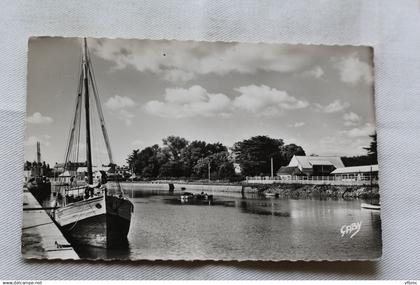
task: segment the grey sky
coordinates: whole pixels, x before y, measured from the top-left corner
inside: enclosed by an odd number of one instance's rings
[[[266,135],[284,139],[286,143],[296,143],[302,146],[308,154],[313,153],[320,155],[357,155],[366,153],[363,149],[370,141],[368,135],[374,131],[374,118],[372,64],[372,51],[369,47],[223,43],[134,40],[107,40],[87,39],[113,151],[117,163],[124,163],[127,156],[134,148],[140,148],[161,142],[161,138],[171,135],[179,135],[191,140],[197,139],[212,142],[220,141],[230,147],[236,141],[256,135]],[[29,49],[27,115],[25,159],[34,160],[36,156],[35,141],[41,141],[43,158],[51,164],[63,161],[66,141],[74,107],[81,57],[81,40],[73,38],[39,38],[30,40]]]

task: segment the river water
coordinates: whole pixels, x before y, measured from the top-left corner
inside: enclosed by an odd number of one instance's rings
[[[186,260],[204,259],[219,260],[328,260],[371,259],[380,258],[382,249],[380,212],[360,208],[362,200],[302,199],[298,200],[292,199],[266,198],[246,193],[244,198],[239,192],[225,196],[215,193],[213,205],[205,203],[197,204],[181,203],[178,193],[171,194],[167,191],[142,190],[138,188],[129,193],[134,206],[134,212],[128,237],[129,245],[124,249],[103,249],[88,247],[76,249],[80,257],[92,259],[163,259]],[[352,223],[361,223],[360,230],[351,238],[351,233],[342,235],[341,228]]]

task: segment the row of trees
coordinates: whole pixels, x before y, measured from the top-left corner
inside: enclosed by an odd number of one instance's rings
[[[342,157],[342,160],[345,166],[356,166],[365,165],[378,164],[377,143],[377,135],[376,133],[371,135],[370,136],[372,140],[369,146],[364,148],[367,152],[367,154],[365,155],[349,157]]]
[[[24,170],[29,170],[36,171],[40,172],[38,174],[42,173],[45,176],[51,176],[53,171],[50,167],[51,166],[44,161],[39,163],[35,162],[37,161],[29,162],[31,161],[26,161],[24,164]]]
[[[130,154],[127,160],[129,167],[138,175],[145,178],[169,178],[178,177],[198,179],[203,179],[208,178],[210,172],[211,179],[224,180],[232,180],[241,179],[242,177],[235,173],[235,162],[241,167],[241,175],[247,176],[256,175],[269,175],[271,168],[270,160],[273,159],[274,171],[277,171],[282,165],[287,165],[293,155],[305,155],[303,148],[294,144],[285,145],[282,139],[275,139],[265,136],[257,136],[244,140],[235,143],[229,152],[226,146],[220,143],[209,143],[197,140],[190,142],[184,138],[176,136],[170,136],[162,140],[162,147],[156,144],[145,148],[141,150],[137,149]]]

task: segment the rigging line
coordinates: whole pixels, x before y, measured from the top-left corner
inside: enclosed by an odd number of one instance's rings
[[[91,111],[92,115],[91,116],[91,132],[92,144],[93,142],[92,149],[95,151],[92,151],[92,158],[97,168],[101,166],[98,164],[99,158],[99,152],[100,150],[98,145],[97,126],[97,118],[95,112],[94,104],[94,100],[91,95],[90,100],[90,106],[92,106]]]
[[[103,114],[102,106],[98,92],[97,84],[96,83],[96,79],[93,66],[91,63],[90,58],[90,53],[89,49],[86,49],[88,66],[88,72],[92,85],[93,92],[96,102],[97,111],[99,116],[101,127],[109,158],[110,164],[114,164],[113,159],[108,133],[105,124],[105,120]],[[119,182],[118,175],[117,177],[117,192],[120,192],[124,196],[124,192]]]
[[[102,133],[107,151],[110,164],[111,163],[113,163],[113,158],[109,140],[108,132],[107,131],[104,118],[100,100],[96,87],[96,85],[94,82],[94,75],[90,73],[90,77],[92,82],[93,91],[96,103],[97,115],[98,113],[99,121],[99,125],[100,123]]]
[[[80,103],[78,113],[77,128],[77,132],[76,149],[76,155],[75,160],[78,164],[79,160],[79,155],[80,139],[81,121],[81,113],[82,108]]]
[[[68,137],[67,135],[67,139],[68,145],[67,143],[66,151],[64,159],[64,170],[66,170],[66,165],[68,161],[69,154],[71,151],[71,144],[72,146],[71,140],[72,140],[71,138],[74,125],[72,124],[71,123],[69,130]],[[75,110],[77,110],[77,104],[79,100],[78,98],[79,96],[81,86],[80,83],[80,77],[82,76],[81,69],[79,69],[79,83],[77,91],[75,107]],[[80,51],[79,56],[79,66],[81,66],[81,55],[82,53]]]
[[[78,158],[79,149],[80,133],[80,115],[82,107],[82,99],[80,96],[79,107],[76,114],[75,131],[75,136],[72,143],[72,149],[73,147],[72,154],[72,158],[75,163],[77,168]]]
[[[95,80],[94,71],[92,65],[89,65],[89,73],[92,84],[93,93],[95,97],[96,105],[102,131],[109,158],[110,164],[113,164],[112,154],[111,150],[108,136],[107,131],[105,126],[105,122],[101,106],[100,98],[97,89],[96,78]],[[124,195],[126,195],[125,194],[122,188],[117,174],[116,179],[116,183],[117,193]]]
[[[82,103],[82,95],[80,97],[78,113],[77,114],[77,122],[76,143],[73,145],[75,154],[74,155],[75,167],[74,171],[77,176],[77,169],[79,165],[79,161],[80,141],[81,123]],[[81,78],[79,83],[81,90],[80,89],[80,94],[83,94],[83,48],[81,44],[80,46],[79,59],[80,68],[80,72]]]
[[[94,96],[96,101],[96,105],[100,121],[101,127],[109,157],[110,163],[113,164],[113,158],[111,149],[110,145],[109,136],[106,127],[101,103],[95,77],[94,69],[91,63],[90,58],[90,53],[89,49],[87,49],[88,61],[88,70],[90,79],[91,79]]]
[[[82,92],[81,83],[83,79],[81,72],[80,74],[79,85],[78,87],[76,99],[75,109],[74,114],[74,118],[70,128],[69,134],[67,147],[66,150],[64,165],[64,170],[66,170],[66,168],[71,151],[74,138],[75,125],[77,118],[77,111],[79,107],[80,103],[81,93]]]
[[[95,146],[97,149],[97,154],[98,166],[102,168],[103,161],[103,157],[104,155],[103,150],[106,149],[102,139],[101,140],[101,135],[100,124],[99,115],[97,111],[97,108],[93,108],[93,113],[95,124],[94,130],[96,135]],[[92,104],[96,105],[96,101],[93,97],[92,102],[93,100]]]

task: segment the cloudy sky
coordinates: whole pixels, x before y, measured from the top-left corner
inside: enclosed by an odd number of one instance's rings
[[[301,145],[308,154],[329,155],[357,155],[366,153],[362,148],[368,145],[375,126],[372,63],[372,50],[366,47],[285,45],[273,44],[187,42],[169,41],[88,39],[88,43],[114,156],[117,163],[124,163],[127,156],[134,148],[142,148],[160,142],[167,135],[177,135],[192,140],[196,139],[221,143],[231,146],[234,142],[256,135],[267,135]],[[41,142],[43,159],[50,163],[63,162],[68,132],[73,113],[81,60],[81,40],[73,38],[37,38],[30,41],[29,46],[27,120],[25,154],[26,160],[34,160],[36,156],[36,140]]]

